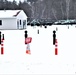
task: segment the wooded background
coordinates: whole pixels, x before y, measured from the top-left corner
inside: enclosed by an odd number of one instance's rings
[[[7,10],[12,9],[12,10],[16,9],[20,10],[19,9],[25,10],[24,11],[27,15],[29,19],[39,19],[37,20],[46,19],[52,21],[63,20],[72,19],[76,19],[76,0],[26,0],[28,1],[24,0],[24,2],[19,1],[19,3],[18,3],[14,0],[13,1],[13,2],[6,0],[0,0],[0,10]]]

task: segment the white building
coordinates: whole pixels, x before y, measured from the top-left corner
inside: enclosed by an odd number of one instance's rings
[[[0,10],[0,29],[3,30],[16,29],[23,29],[27,27],[27,16],[24,12],[23,10]]]

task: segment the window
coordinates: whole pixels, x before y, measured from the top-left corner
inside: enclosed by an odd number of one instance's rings
[[[0,25],[2,25],[2,20],[0,20]]]
[[[20,21],[20,26],[21,24],[21,19]]]

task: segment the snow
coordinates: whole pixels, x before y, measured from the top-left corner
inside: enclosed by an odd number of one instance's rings
[[[18,1],[24,2],[24,0],[14,0],[18,3],[20,2]],[[13,3],[13,0],[9,0],[7,1],[12,1]],[[26,1],[28,0],[25,0]]]
[[[56,26],[50,26],[49,28],[49,26],[45,29],[44,27],[40,28],[41,27],[33,27],[35,28],[28,26],[27,28],[28,32],[28,36],[31,37],[32,37],[32,43],[30,43],[31,55],[26,54],[26,45],[24,43],[24,31],[26,30],[3,30],[2,33],[4,33],[5,37],[4,46],[4,55],[0,55],[0,74],[76,74],[76,58],[75,60],[76,54],[76,47],[75,42],[76,36],[75,31],[76,33],[76,28],[74,26],[70,26],[68,30],[67,26],[58,26],[54,25]],[[57,29],[55,28],[58,27],[58,31],[56,33],[58,41],[58,55],[55,55],[55,48],[52,43],[53,41],[53,30]],[[37,31],[39,28],[40,33],[38,34],[37,35]]]
[[[12,18],[15,14],[16,16],[17,12],[21,11],[19,10],[0,10],[0,18]]]

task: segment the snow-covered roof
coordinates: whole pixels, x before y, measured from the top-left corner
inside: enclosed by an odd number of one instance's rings
[[[15,17],[19,14],[21,10],[0,10],[0,18],[11,18]]]

